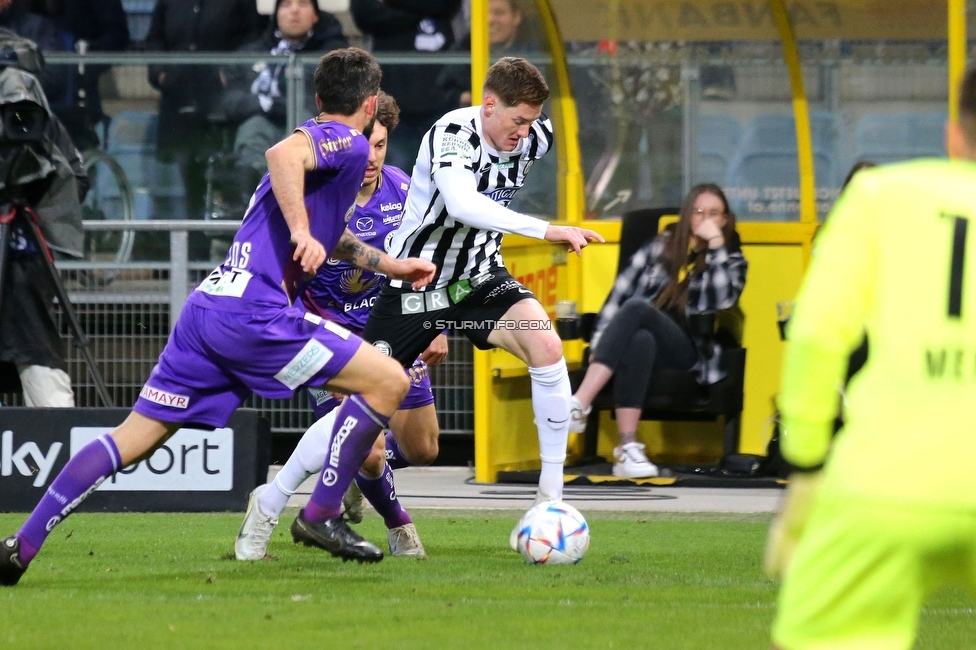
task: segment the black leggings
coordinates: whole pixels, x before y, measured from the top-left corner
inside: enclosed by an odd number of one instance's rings
[[[642,298],[632,298],[624,303],[604,329],[599,344],[594,351],[594,361],[608,366],[616,376],[614,384],[614,403],[617,408],[640,408],[643,404],[652,371],[656,364],[678,370],[689,370],[698,359],[697,349],[685,331],[663,312]]]

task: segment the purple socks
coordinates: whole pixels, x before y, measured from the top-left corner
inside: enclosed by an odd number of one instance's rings
[[[398,446],[392,431],[388,431],[385,436],[386,452],[386,457],[387,465],[393,469],[399,469],[411,466],[410,462],[406,460],[402,452]]]
[[[383,517],[386,527],[392,529],[412,522],[410,516],[397,499],[394,483],[392,467],[387,463],[381,476],[375,479],[364,477],[361,473],[356,477],[356,481],[362,493],[379,515]]]
[[[16,534],[21,543],[21,560],[26,563],[30,562],[40,549],[50,532],[93,492],[103,481],[121,468],[121,457],[113,439],[107,434],[89,443],[70,459],[50,486],[22,527]]]
[[[389,418],[377,413],[367,405],[360,395],[352,395],[344,401],[337,411],[335,426],[320,477],[303,512],[306,520],[313,523],[318,523],[341,516],[341,500],[344,492],[358,473],[360,467],[367,457],[379,432],[387,426]]]

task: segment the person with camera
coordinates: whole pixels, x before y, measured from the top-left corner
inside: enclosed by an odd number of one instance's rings
[[[0,389],[15,390],[22,388],[26,406],[74,407],[74,397],[69,378],[54,303],[57,290],[56,280],[43,256],[49,252],[81,258],[84,235],[81,220],[81,203],[89,187],[81,157],[63,125],[50,109],[37,75],[44,71],[36,43],[0,29],[3,54],[0,64],[0,221],[7,226],[6,254],[1,269],[0,297]],[[28,219],[36,220],[43,237],[39,241]]]

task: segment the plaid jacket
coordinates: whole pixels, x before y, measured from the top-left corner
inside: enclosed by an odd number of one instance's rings
[[[640,248],[631,258],[628,266],[619,273],[612,289],[599,314],[591,341],[591,348],[595,348],[604,329],[625,301],[632,298],[653,301],[671,279],[661,259],[671,234],[667,229]],[[725,246],[707,251],[705,268],[691,277],[688,288],[687,315],[715,312],[734,306],[742,292],[746,279],[747,263],[737,245]],[[692,337],[698,349],[698,360],[692,370],[697,373],[699,383],[706,385],[720,381],[725,375],[721,362],[721,346],[715,341],[708,347],[700,340]]]

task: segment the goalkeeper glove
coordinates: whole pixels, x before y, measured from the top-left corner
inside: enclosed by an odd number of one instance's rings
[[[812,472],[794,472],[790,477],[781,509],[771,522],[765,550],[764,563],[765,573],[771,578],[782,578],[785,574],[797,544],[805,528],[817,496],[822,479],[822,470]]]

